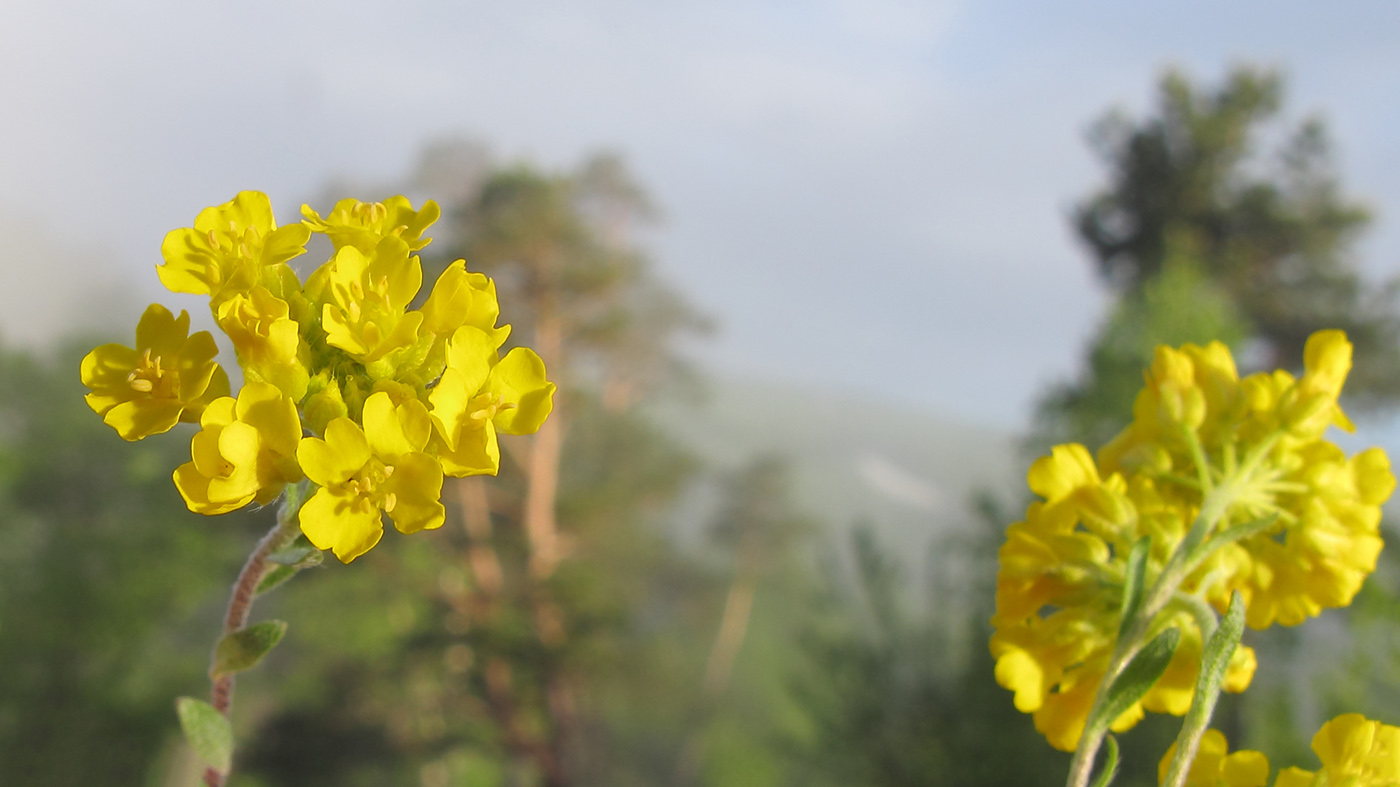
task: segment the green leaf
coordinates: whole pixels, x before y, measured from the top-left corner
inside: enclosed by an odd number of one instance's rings
[[[1090,787],[1107,787],[1115,776],[1118,768],[1119,750],[1115,737],[1111,734],[1106,736],[1107,749],[1104,766],[1099,775],[1092,783]]]
[[[259,582],[254,591],[255,595],[261,595],[277,587],[297,574],[299,569],[292,566],[279,566],[267,572]]]
[[[1107,726],[1135,704],[1151,689],[1170,663],[1180,639],[1180,630],[1172,627],[1161,632],[1138,653],[1113,683],[1107,694],[1106,701],[1096,719],[1090,719],[1091,723]]]
[[[256,624],[231,633],[223,637],[216,646],[213,665],[211,669],[211,677],[216,678],[248,669],[256,665],[282,638],[288,625],[282,621],[273,620]]]
[[[1245,606],[1241,596],[1237,591],[1232,594],[1230,606],[1213,635],[1208,640],[1202,654],[1201,670],[1198,685],[1197,692],[1208,698],[1218,695],[1220,688],[1234,652],[1242,637],[1245,620]]]
[[[299,537],[292,545],[269,554],[266,559],[275,566],[266,572],[254,590],[255,595],[261,595],[273,589],[294,576],[301,570],[322,564],[324,553],[308,543],[303,537]]]
[[[1245,606],[1241,595],[1237,591],[1232,594],[1231,603],[1224,617],[1203,648],[1201,664],[1194,695],[1178,737],[1176,753],[1169,767],[1165,784],[1184,784],[1190,765],[1190,755],[1195,752],[1213,714],[1231,658],[1242,636],[1245,620]]]
[[[321,563],[324,554],[315,547],[300,541],[284,549],[272,553],[267,556],[267,561],[283,566],[302,568],[312,567]]]
[[[231,765],[233,746],[233,733],[227,718],[208,703],[189,697],[179,697],[176,702],[176,709],[184,736],[194,750],[207,765],[222,773],[227,773]]]
[[[1144,591],[1145,569],[1151,542],[1149,537],[1143,537],[1134,543],[1128,556],[1125,574],[1121,610],[1119,635],[1121,639],[1140,609]]]

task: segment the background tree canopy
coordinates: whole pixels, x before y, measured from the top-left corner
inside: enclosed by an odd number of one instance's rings
[[[1159,82],[1155,112],[1138,120],[1113,111],[1093,125],[1089,141],[1108,170],[1108,183],[1074,209],[1073,226],[1093,257],[1102,280],[1119,299],[1089,349],[1086,369],[1078,381],[1055,389],[1042,401],[1038,445],[1073,439],[1096,445],[1108,439],[1129,417],[1132,399],[1155,345],[1221,340],[1234,345],[1249,371],[1260,368],[1301,369],[1303,345],[1310,334],[1326,327],[1344,329],[1356,346],[1356,364],[1346,388],[1354,403],[1373,408],[1390,408],[1400,397],[1400,322],[1393,281],[1379,287],[1363,278],[1353,249],[1371,218],[1361,202],[1344,194],[1337,179],[1324,122],[1316,116],[1291,125],[1280,116],[1284,88],[1278,73],[1239,67],[1215,88],[1194,85],[1180,72],[1168,71]]]

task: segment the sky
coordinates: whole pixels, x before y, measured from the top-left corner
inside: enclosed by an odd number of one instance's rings
[[[695,351],[715,371],[907,405],[983,425],[1021,429],[1044,386],[1072,375],[1107,302],[1066,220],[1073,205],[1100,185],[1105,173],[1084,142],[1087,127],[1109,108],[1146,113],[1162,68],[1173,66],[1210,85],[1240,62],[1280,68],[1288,79],[1287,119],[1320,113],[1331,127],[1346,190],[1374,208],[1378,220],[1358,251],[1376,277],[1400,274],[1400,48],[1393,46],[1400,6],[1379,2],[1061,2],[855,1],[655,3],[626,0],[484,3],[432,0],[305,2],[0,2],[0,267],[11,286],[0,288],[0,332],[10,341],[36,343],[75,323],[134,323],[146,298],[197,312],[201,304],[159,292],[153,270],[163,234],[246,188],[266,191],[285,222],[332,179],[380,183],[405,176],[425,143],[462,134],[487,142],[498,157],[562,170],[600,149],[620,152],[666,214],[642,239],[664,276],[718,322],[721,331]]]

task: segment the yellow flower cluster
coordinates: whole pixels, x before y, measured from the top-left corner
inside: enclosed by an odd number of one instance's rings
[[[1258,751],[1242,750],[1229,754],[1227,739],[1219,730],[1209,729],[1202,736],[1195,758],[1191,764],[1185,782],[1188,787],[1263,787],[1267,784],[1270,767],[1266,756]],[[1177,744],[1173,743],[1159,763],[1158,776],[1159,782],[1165,783],[1171,762],[1177,750]]]
[[[1121,592],[1130,545],[1143,536],[1153,536],[1146,576],[1156,577],[1194,518],[1183,502],[1144,476],[1127,479],[1118,474],[1103,480],[1087,450],[1078,444],[1058,446],[1030,467],[1029,487],[1045,500],[1032,503],[1024,521],[1011,525],[999,554],[995,626],[991,644],[999,684],[1014,691],[1016,708],[1034,715],[1036,727],[1056,747],[1070,752],[1076,747],[1116,643],[1120,622]],[[1191,703],[1203,644],[1201,634],[1188,609],[1173,609],[1155,620],[1153,634],[1172,625],[1182,630],[1181,640],[1164,675],[1145,697],[1110,725],[1119,732],[1134,726],[1145,710],[1183,715]],[[1228,691],[1243,691],[1252,679],[1256,659],[1249,648],[1237,650],[1224,685]]]
[[[1150,538],[1145,579],[1150,584],[1160,575],[1210,498],[1216,504],[1212,534],[1275,515],[1275,524],[1260,533],[1221,545],[1184,577],[1173,601],[1152,622],[1152,634],[1174,625],[1182,635],[1167,672],[1139,702],[1110,724],[1118,732],[1134,725],[1144,710],[1182,715],[1190,707],[1203,646],[1196,607],[1204,602],[1223,612],[1233,591],[1241,592],[1250,626],[1293,625],[1325,608],[1346,605],[1375,566],[1380,547],[1380,506],[1396,485],[1384,452],[1374,448],[1349,459],[1322,435],[1330,424],[1351,428],[1336,401],[1351,363],[1351,345],[1339,331],[1322,331],[1309,339],[1302,379],[1281,371],[1240,379],[1224,344],[1158,349],[1129,427],[1100,451],[1097,464],[1083,445],[1061,445],[1032,465],[1028,485],[1042,500],[1031,503],[1024,521],[1011,525],[1001,550],[992,649],[999,683],[1014,692],[1017,709],[1034,714],[1036,726],[1056,748],[1075,749],[1117,641],[1127,556],[1136,540]],[[1234,654],[1222,687],[1235,693],[1249,686],[1255,663],[1253,651],[1243,645]]]
[[[1282,370],[1239,378],[1228,349],[1222,343],[1158,350],[1145,388],[1136,400],[1134,423],[1099,452],[1102,470],[1154,478],[1192,506],[1200,506],[1201,490],[1171,480],[1195,475],[1192,443],[1198,444],[1210,468],[1212,484],[1234,484],[1238,490],[1221,526],[1240,523],[1277,513],[1278,525],[1223,550],[1200,572],[1192,589],[1223,611],[1233,590],[1241,592],[1246,603],[1248,625],[1259,630],[1275,622],[1294,626],[1325,608],[1347,606],[1374,567],[1383,543],[1378,531],[1382,505],[1396,486],[1386,453],[1375,447],[1349,458],[1323,435],[1330,425],[1352,432],[1353,426],[1336,401],[1351,367],[1352,346],[1341,331],[1327,330],[1311,335],[1305,347],[1305,373],[1299,380]]]
[[[1400,784],[1400,728],[1367,719],[1358,713],[1340,715],[1322,726],[1312,740],[1312,748],[1319,758],[1322,766],[1318,772],[1312,772],[1293,767],[1279,771],[1274,787],[1395,787]]]
[[[1321,762],[1321,768],[1315,772],[1293,767],[1285,768],[1278,772],[1273,787],[1397,787],[1400,783],[1400,728],[1368,719],[1360,714],[1351,713],[1341,715],[1324,724],[1312,740],[1312,749]],[[1216,729],[1205,731],[1185,782],[1190,787],[1263,787],[1268,781],[1270,766],[1266,756],[1258,751],[1244,750],[1229,753],[1225,736]],[[1159,763],[1159,780],[1164,780],[1176,749],[1175,743]]]
[[[497,326],[499,311],[493,282],[457,261],[442,274],[420,309],[409,309],[423,284],[418,252],[430,241],[423,234],[440,212],[431,200],[418,211],[403,196],[372,204],[343,199],[325,218],[304,206],[305,222],[277,227],[266,194],[244,191],[228,203],[202,210],[191,227],[169,232],[162,246],[161,280],[171,291],[209,296],[212,316],[232,343],[246,383],[234,399],[226,375],[213,360],[217,349],[208,331],[188,335],[189,319],[153,304],[138,324],[136,348],[105,344],[86,356],[81,367],[90,405],[128,441],[167,431],[181,420],[202,425],[191,444],[192,460],[175,470],[174,481],[191,510],[212,515],[275,499],[287,485],[308,479],[319,488],[300,510],[300,527],[311,542],[348,563],[378,543],[385,514],[402,533],[439,527],[445,515],[439,500],[443,477],[496,473],[500,464],[496,433],[523,434],[536,431],[551,410],[554,389],[537,354],[524,347],[500,354],[510,326]],[[312,232],[325,233],[335,251],[303,284],[287,262],[302,254]]]

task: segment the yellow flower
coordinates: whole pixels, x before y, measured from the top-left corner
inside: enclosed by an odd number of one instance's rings
[[[372,254],[382,240],[387,237],[395,237],[405,242],[411,251],[418,251],[429,243],[430,239],[422,237],[422,233],[439,218],[440,209],[434,201],[426,201],[421,210],[414,211],[407,197],[396,196],[379,203],[365,203],[355,199],[340,200],[325,219],[307,205],[303,205],[304,224],[312,231],[324,233],[329,237],[337,251],[346,247],[354,247],[366,255]]]
[[[229,294],[246,291],[261,281],[266,275],[281,276],[277,272],[268,270],[304,253],[310,230],[300,223],[277,228],[267,196],[261,192],[243,191],[230,202],[203,210],[197,216],[193,227],[170,231],[162,245],[163,265],[156,267],[160,278],[167,288],[175,292],[210,295],[216,305]]]
[[[1264,787],[1268,780],[1269,764],[1266,756],[1258,751],[1244,750],[1228,753],[1228,745],[1224,734],[1214,729],[1208,729],[1202,737],[1197,752],[1188,772],[1186,783],[1189,787]],[[1174,742],[1159,763],[1159,781],[1164,781],[1177,748]]]
[[[296,454],[307,477],[321,488],[299,510],[302,533],[319,549],[332,549],[339,560],[347,563],[371,549],[382,537],[382,514],[388,514],[399,531],[409,533],[441,526],[446,512],[439,501],[443,477],[442,469],[435,458],[423,452],[431,430],[428,414],[421,402],[411,399],[396,407],[387,392],[377,392],[365,401],[363,412],[364,430],[348,418],[338,418],[328,423],[324,439],[310,437],[302,439]]]
[[[300,400],[306,393],[310,375],[300,352],[303,348],[299,324],[291,318],[288,303],[274,295],[266,287],[258,286],[246,293],[237,293],[222,303],[216,311],[217,322],[232,342],[246,379],[273,384],[294,400]]]
[[[1130,546],[1143,536],[1152,537],[1145,580],[1153,582],[1188,529],[1195,513],[1186,502],[1157,488],[1150,480],[1135,476],[1131,483],[1116,473],[1104,479],[1084,446],[1064,444],[1034,463],[1028,474],[1028,485],[1045,500],[1031,503],[1024,521],[1011,525],[999,555],[994,633],[990,643],[999,684],[1015,692],[1015,706],[1023,712],[1033,713],[1036,727],[1054,747],[1072,751],[1077,745],[1118,636],[1122,581]],[[1184,610],[1169,608],[1153,621],[1152,634],[1173,626],[1181,631],[1180,643],[1165,673],[1140,702],[1112,722],[1111,728],[1120,732],[1134,726],[1145,710],[1182,715],[1187,711],[1198,674],[1202,640],[1196,621]],[[1230,663],[1223,688],[1236,693],[1249,686],[1254,670],[1254,651],[1241,646]],[[1182,587],[1185,592],[1195,592],[1208,567],[1195,572]]]
[[[497,473],[499,465],[498,430],[510,434],[526,434],[536,432],[552,409],[552,396],[556,386],[546,380],[543,362],[533,351],[526,348],[514,348],[497,363],[494,339],[481,329],[465,326],[455,331],[447,346],[447,369],[429,395],[432,422],[440,443],[438,454],[445,473],[454,476]]]
[[[137,326],[135,349],[112,343],[100,346],[87,355],[81,363],[81,381],[92,390],[86,397],[87,404],[126,440],[135,440],[167,431],[180,421],[196,422],[208,403],[229,393],[228,377],[214,360],[218,350],[208,331],[189,335],[189,315],[183,311],[177,319],[163,306],[152,304],[144,313]]]
[[[1348,460],[1338,447],[1323,438],[1328,427],[1352,428],[1336,401],[1351,366],[1352,346],[1341,331],[1320,331],[1305,346],[1305,374],[1299,379],[1282,370],[1239,379],[1227,348],[1217,342],[1205,347],[1159,348],[1145,388],[1137,399],[1134,422],[1098,453],[1104,472],[1123,472],[1153,478],[1194,517],[1203,501],[1190,440],[1195,440],[1217,479],[1236,472],[1252,453],[1258,456],[1248,478],[1235,477],[1236,496],[1221,527],[1278,514],[1277,526],[1221,551],[1209,567],[1217,579],[1201,592],[1222,611],[1232,591],[1239,590],[1247,603],[1247,622],[1255,629],[1277,622],[1292,626],[1328,607],[1346,606],[1374,568],[1381,545],[1378,530],[1380,507],[1395,485],[1385,454],[1374,448]]]
[[[216,400],[207,407],[201,419],[202,430],[193,437],[191,445],[192,461],[181,465],[174,473],[175,484],[191,510],[206,515],[220,514],[235,510],[251,502],[266,504],[276,498],[288,484],[304,477],[296,461],[296,452],[302,433],[295,402],[272,385],[254,382],[244,386],[236,399],[225,397]]]
[[[363,363],[373,379],[391,377],[406,354],[411,355],[418,341],[423,315],[417,311],[406,312],[406,307],[421,287],[422,275],[419,257],[410,256],[408,246],[397,238],[391,237],[382,241],[370,257],[351,246],[342,247],[329,262],[315,273],[306,291],[314,298],[322,301],[322,324],[328,344],[346,351],[350,356]],[[427,355],[425,346],[420,354]]]
[[[228,378],[215,362],[216,348],[207,331],[189,335],[189,318],[152,305],[138,325],[136,349],[108,344],[91,352],[81,366],[89,404],[128,441],[168,430],[180,420],[203,424],[191,443],[192,460],[175,470],[174,481],[190,509],[211,515],[274,499],[290,483],[307,478],[318,487],[299,509],[299,523],[310,541],[348,562],[374,546],[382,535],[384,514],[404,533],[441,526],[445,511],[439,500],[444,471],[460,476],[498,471],[497,433],[533,433],[551,411],[553,388],[536,353],[521,347],[499,356],[511,327],[498,325],[499,309],[494,283],[457,260],[439,278],[420,311],[408,309],[422,287],[422,265],[415,253],[430,243],[424,232],[441,213],[431,200],[417,210],[401,195],[376,204],[342,199],[325,219],[304,205],[305,222],[278,228],[266,194],[246,190],[227,203],[201,210],[192,227],[170,231],[162,246],[161,280],[173,291],[208,295],[214,320],[231,340],[246,384],[236,399],[229,396]],[[302,253],[311,231],[327,234],[335,250],[303,285],[287,261]]]
[[[424,315],[423,329],[443,338],[450,337],[456,329],[465,325],[477,328],[487,333],[496,348],[504,343],[510,332],[510,326],[495,327],[500,313],[494,282],[483,274],[465,271],[465,261],[457,260],[444,270],[437,280],[429,297],[421,310]]]
[[[1339,716],[1324,724],[1312,740],[1312,748],[1323,765],[1317,773],[1291,767],[1280,771],[1274,787],[1395,787],[1400,784],[1400,728],[1383,724],[1353,713]]]

